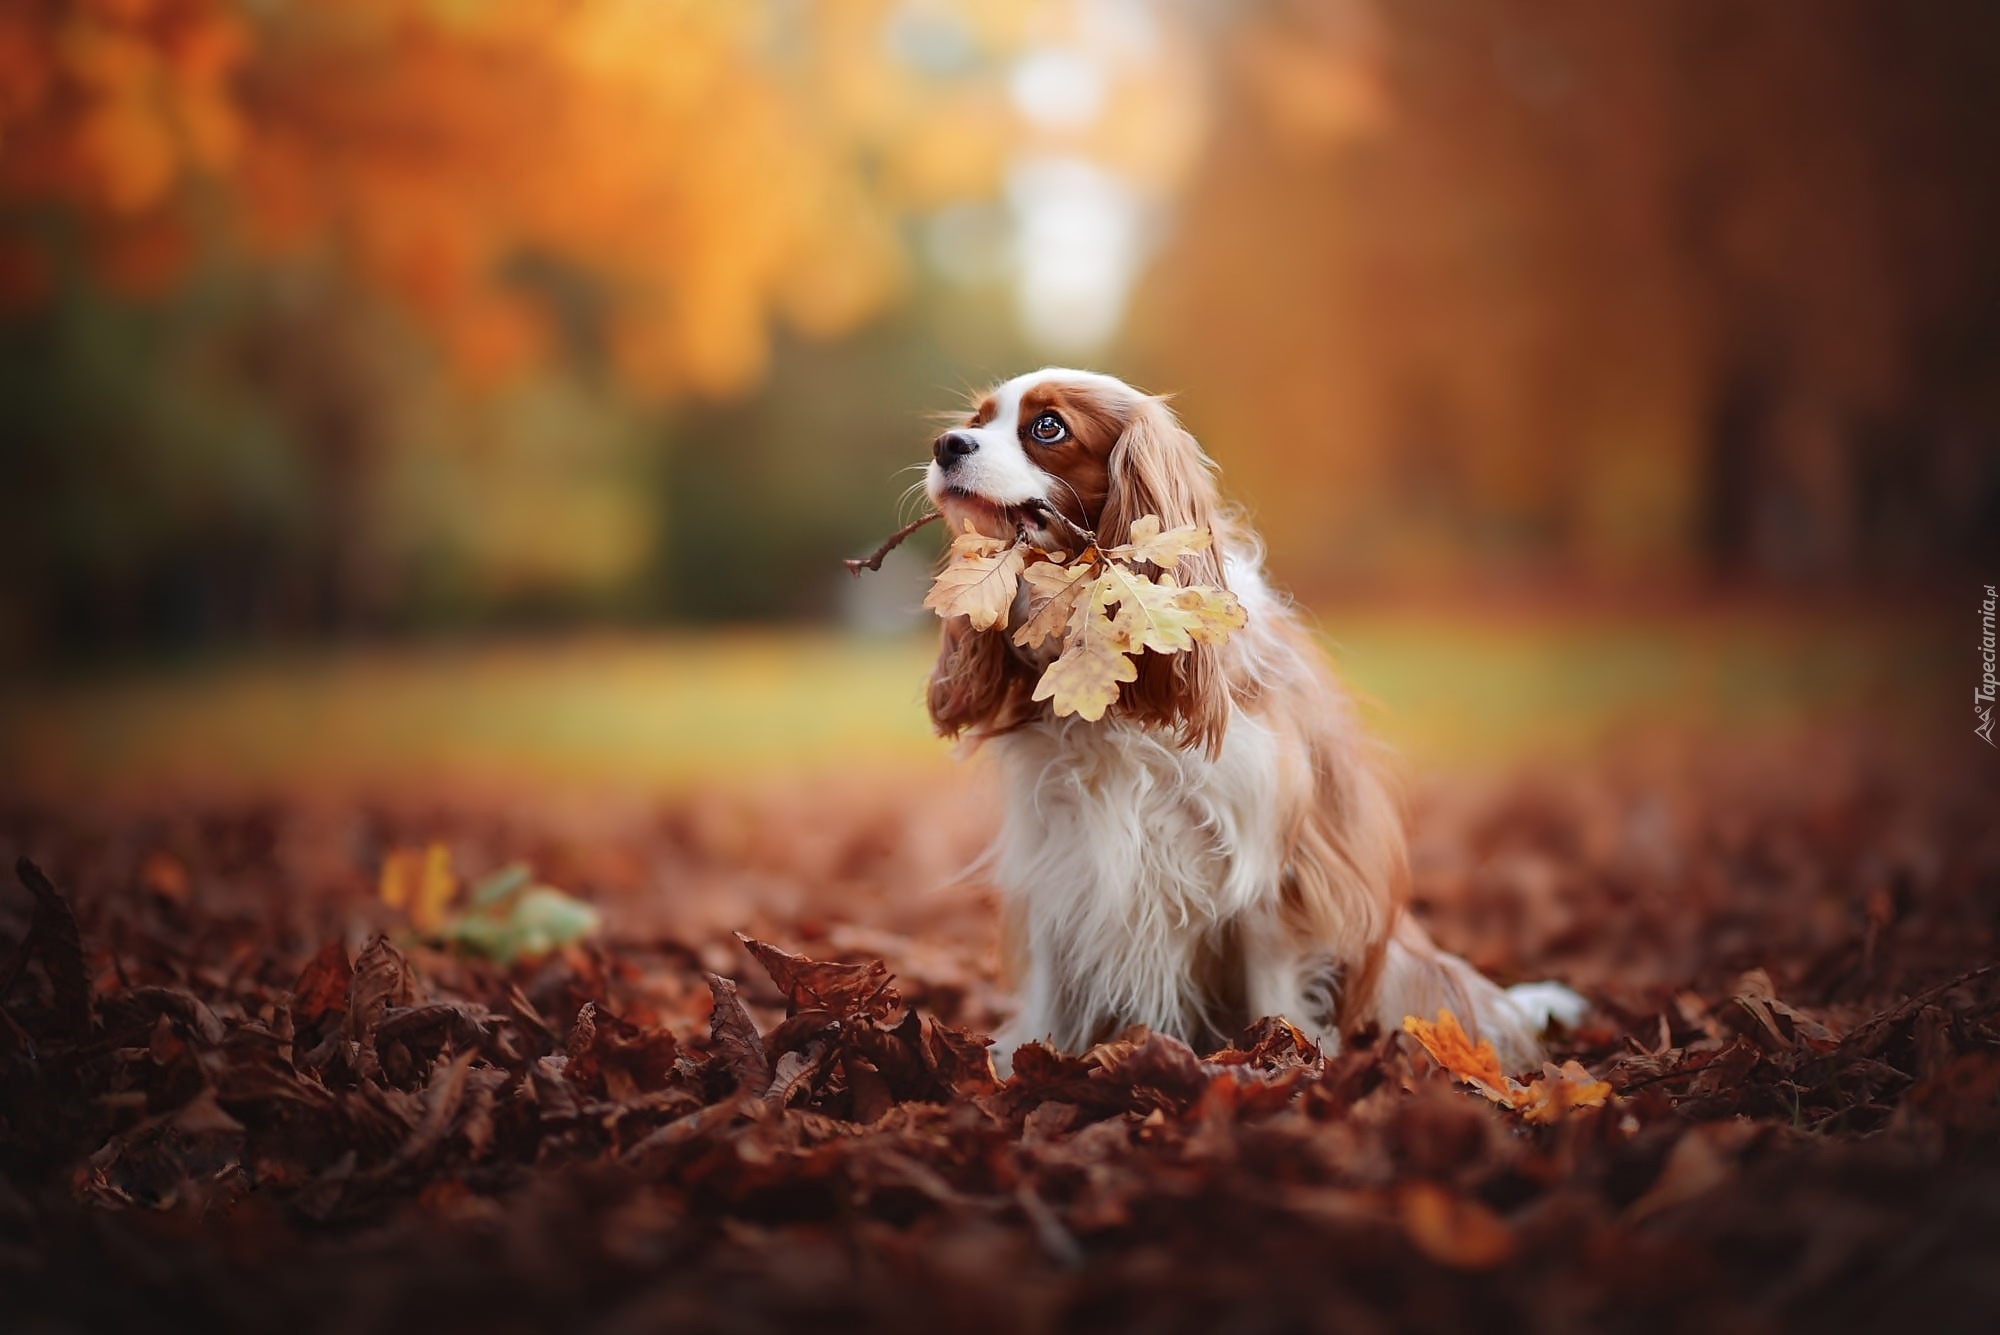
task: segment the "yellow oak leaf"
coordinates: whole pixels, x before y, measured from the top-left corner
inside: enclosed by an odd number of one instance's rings
[[[1204,585],[1189,585],[1173,595],[1173,603],[1189,615],[1187,629],[1191,640],[1201,644],[1219,644],[1247,623],[1247,612],[1233,593]],[[1163,577],[1162,583],[1170,583],[1170,577]]]
[[[1137,668],[1127,653],[1129,646],[1107,610],[1109,578],[1103,575],[1087,583],[1087,595],[1082,599],[1063,652],[1043,673],[1032,695],[1033,700],[1051,699],[1056,716],[1078,715],[1091,723],[1100,720],[1118,697],[1120,683],[1137,680]]]
[[[1025,562],[1024,548],[968,532],[955,539],[946,565],[938,574],[922,605],[944,617],[965,616],[974,630],[986,630],[1003,623],[1011,609]]]
[[[1030,588],[1030,615],[1014,635],[1014,643],[1023,647],[1032,648],[1065,631],[1072,623],[1088,586],[1087,577],[1093,573],[1090,564],[1081,561],[1068,566],[1045,562],[1028,565],[1023,575]]]
[[[954,535],[947,553],[949,559],[965,556],[988,556],[1002,551],[1013,544],[1010,540],[992,537],[978,531],[968,520],[960,532]]]
[[[1594,1078],[1573,1058],[1559,1068],[1545,1062],[1544,1073],[1525,1085],[1503,1074],[1492,1044],[1482,1039],[1475,1047],[1450,1010],[1440,1010],[1435,1025],[1413,1015],[1404,1017],[1403,1026],[1452,1076],[1476,1089],[1489,1100],[1520,1113],[1527,1122],[1546,1125],[1558,1121],[1572,1108],[1602,1106],[1614,1092],[1608,1083]]]
[[[1614,1091],[1609,1083],[1594,1078],[1573,1058],[1559,1067],[1544,1063],[1544,1075],[1536,1078],[1514,1096],[1512,1104],[1530,1123],[1549,1124],[1560,1119],[1570,1108],[1602,1106]]]
[[[1161,653],[1176,653],[1191,649],[1193,641],[1187,632],[1186,616],[1171,600],[1179,590],[1168,575],[1159,584],[1127,568],[1112,564],[1107,566],[1102,578],[1106,585],[1106,597],[1119,607],[1112,624],[1128,649],[1151,649]]]
[[[1440,1009],[1435,1023],[1427,1022],[1412,1014],[1403,1019],[1403,1030],[1413,1035],[1431,1056],[1458,1080],[1471,1085],[1492,1101],[1511,1106],[1507,1079],[1492,1044],[1482,1039],[1475,1046],[1450,1009]]]
[[[1120,684],[1138,679],[1133,655],[1147,651],[1165,654],[1186,652],[1198,644],[1218,644],[1247,623],[1246,611],[1231,592],[1203,584],[1180,585],[1169,573],[1150,578],[1148,568],[1174,566],[1183,556],[1209,548],[1213,537],[1205,527],[1191,524],[1163,532],[1158,516],[1143,516],[1131,526],[1131,543],[1104,549],[1088,547],[1075,559],[980,533],[968,523],[955,539],[923,605],[944,617],[964,616],[975,631],[1004,626],[1025,583],[1027,614],[1011,638],[1023,648],[1037,648],[1059,639],[1061,652],[1044,670],[1032,698],[1052,701],[1055,714],[1099,721],[1118,699]]]
[[[1218,643],[1245,622],[1242,609],[1231,594],[1206,586],[1180,587],[1169,574],[1155,581],[1116,565],[1107,566],[1104,578],[1111,587],[1108,596],[1120,605],[1115,622],[1129,647],[1150,649],[1162,653],[1178,653],[1192,648],[1195,643]]]
[[[1036,687],[1033,700],[1051,699],[1057,716],[1077,715],[1090,722],[1099,721],[1118,697],[1120,683],[1136,680],[1137,670],[1132,660],[1107,637],[1099,637],[1071,644],[1044,672]]]
[[[1148,563],[1162,567],[1173,567],[1183,555],[1208,549],[1212,542],[1212,535],[1206,526],[1190,524],[1162,532],[1159,516],[1147,515],[1134,520],[1130,526],[1128,543],[1105,550],[1105,556],[1132,563]]]

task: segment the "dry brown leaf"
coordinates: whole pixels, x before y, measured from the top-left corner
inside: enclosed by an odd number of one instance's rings
[[[859,964],[813,960],[740,933],[736,936],[786,996],[790,1015],[821,1009],[843,1020],[884,1019],[900,1005],[900,997],[893,987],[887,965],[878,958]]]
[[[378,936],[364,948],[354,965],[349,984],[344,1027],[349,1038],[364,1045],[371,1043],[376,1030],[388,1008],[413,1006],[418,998],[416,979],[405,957],[386,938]]]
[[[329,1012],[345,1012],[353,970],[342,942],[337,938],[327,943],[308,963],[294,986],[292,1006],[295,1020],[312,1022]]]
[[[16,958],[22,965],[31,956],[39,955],[52,986],[57,1013],[68,1033],[81,1033],[90,1026],[90,986],[76,917],[69,901],[33,861],[22,855],[16,862],[17,876],[36,901],[27,939],[22,942]]]
[[[732,980],[710,973],[705,976],[712,995],[711,1040],[725,1067],[735,1079],[740,1090],[760,1096],[770,1087],[772,1074],[761,1036],[739,997],[736,985]]]
[[[663,1029],[649,1029],[631,1023],[595,1002],[587,1002],[578,1012],[567,1043],[567,1079],[577,1087],[621,1101],[663,1088],[671,1079],[679,1053],[678,1045],[672,1034]]]
[[[1183,589],[1169,574],[1152,581],[1110,564],[1101,577],[1106,586],[1106,598],[1119,604],[1114,624],[1128,648],[1175,654],[1192,648],[1195,643],[1219,643],[1246,622],[1244,611],[1231,594],[1202,585]]]

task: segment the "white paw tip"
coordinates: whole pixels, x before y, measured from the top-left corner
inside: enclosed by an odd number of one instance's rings
[[[1537,1032],[1545,1031],[1553,1024],[1559,1024],[1567,1029],[1575,1029],[1591,1010],[1591,1002],[1573,990],[1553,980],[1513,985],[1506,990],[1509,1000]]]

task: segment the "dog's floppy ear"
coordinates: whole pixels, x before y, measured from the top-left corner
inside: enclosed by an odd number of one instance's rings
[[[1208,550],[1182,557],[1171,573],[1179,583],[1226,587],[1221,551],[1220,504],[1212,463],[1161,398],[1138,394],[1108,462],[1109,488],[1096,530],[1101,546],[1128,543],[1133,522],[1148,515],[1157,516],[1163,530],[1191,524],[1206,526],[1215,540]],[[1121,700],[1121,712],[1172,727],[1183,744],[1218,753],[1232,705],[1216,646],[1198,645],[1186,652],[1169,655],[1146,652],[1138,658],[1139,679],[1127,686]]]
[[[940,635],[940,652],[927,686],[927,704],[936,732],[949,738],[968,732],[974,739],[993,736],[1019,726],[1032,715],[1034,707],[1029,697],[1033,684],[1020,660],[1010,651],[1005,631],[974,631],[963,617],[946,619]]]
[[[1187,524],[1213,525],[1219,505],[1213,465],[1191,434],[1185,430],[1162,398],[1137,394],[1120,436],[1110,453],[1108,494],[1099,519],[1098,535],[1105,546],[1128,542],[1132,523],[1148,514],[1157,516],[1164,530]],[[1219,561],[1215,569],[1203,581],[1220,585]],[[1183,560],[1212,560],[1214,549]]]

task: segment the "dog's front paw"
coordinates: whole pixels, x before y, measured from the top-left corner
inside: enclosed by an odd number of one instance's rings
[[[1514,985],[1506,989],[1507,998],[1533,1033],[1545,1033],[1553,1025],[1559,1025],[1568,1031],[1577,1028],[1592,1008],[1589,1000],[1568,987],[1556,982],[1547,980]]]

